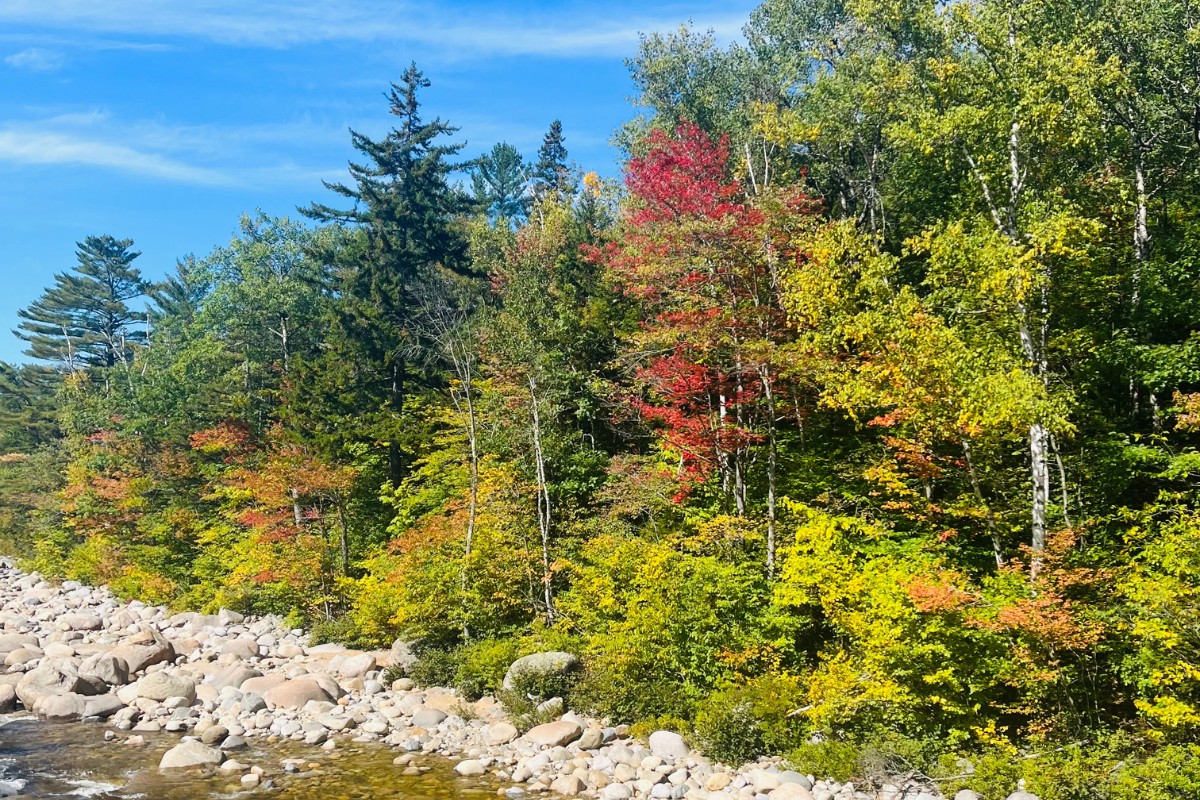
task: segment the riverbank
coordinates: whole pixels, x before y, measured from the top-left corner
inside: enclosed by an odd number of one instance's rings
[[[332,645],[309,646],[304,630],[286,628],[278,617],[245,618],[235,612],[169,614],[165,609],[116,599],[108,590],[66,582],[57,586],[5,563],[0,566],[0,653],[6,672],[0,675],[0,713],[22,708],[48,722],[100,721],[96,741],[112,748],[140,748],[151,738],[179,737],[156,762],[163,772],[196,771],[249,791],[269,791],[282,777],[310,771],[303,757],[263,764],[246,757],[253,743],[283,743],[327,754],[357,746],[383,746],[398,751],[392,764],[397,776],[415,777],[429,772],[428,758],[451,759],[455,775],[491,785],[508,799],[541,793],[626,800],[938,800],[935,791],[914,782],[870,791],[790,770],[774,758],[734,768],[711,762],[674,733],[659,730],[645,742],[630,739],[627,730],[567,711],[554,721],[520,732],[494,697],[468,702],[449,689],[416,689],[407,678],[385,684],[385,670],[405,652],[359,652]],[[974,794],[961,792],[958,800],[973,800]]]

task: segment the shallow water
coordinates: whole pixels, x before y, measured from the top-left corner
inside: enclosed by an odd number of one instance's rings
[[[0,723],[0,782],[25,782],[20,797],[56,799],[88,797],[110,800],[133,798],[148,800],[205,800],[209,798],[250,798],[258,796],[291,800],[367,800],[482,800],[495,797],[497,786],[477,778],[465,779],[454,775],[451,761],[418,755],[417,764],[432,768],[425,776],[401,776],[401,768],[391,763],[399,752],[378,744],[341,744],[333,753],[291,742],[272,744],[251,741],[251,748],[232,754],[240,762],[265,769],[264,780],[274,780],[276,788],[243,789],[239,773],[231,776],[215,772],[183,771],[160,772],[156,767],[163,753],[180,740],[171,734],[145,735],[146,746],[131,746],[102,740],[106,727],[90,724],[48,724],[29,718],[11,718]],[[286,758],[304,758],[300,774],[284,774],[281,761]]]

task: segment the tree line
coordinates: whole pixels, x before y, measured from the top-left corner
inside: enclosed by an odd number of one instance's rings
[[[381,139],[351,134],[361,159],[331,191],[341,204],[303,207],[308,222],[247,215],[232,241],[154,285],[140,277],[132,242],[103,235],[79,243],[78,263],[20,315],[31,363],[0,368],[0,536],[40,569],[175,606],[287,613],[327,637],[376,646],[401,635],[417,643],[422,675],[474,694],[494,690],[513,656],[550,647],[580,653],[585,665],[570,702],[624,721],[680,728],[722,759],[778,752],[832,773],[881,780],[907,768],[992,796],[1023,775],[1043,798],[1191,797],[1200,787],[1200,523],[1196,510],[1200,415],[1200,220],[1200,29],[1191,0],[969,0],[765,0],[732,46],[694,29],[645,36],[630,63],[640,113],[616,135],[626,157],[622,181],[606,181],[570,163],[561,124],[553,124],[533,164],[507,143],[465,162],[451,124],[422,118],[423,75],[412,66],[386,96],[395,127]]]

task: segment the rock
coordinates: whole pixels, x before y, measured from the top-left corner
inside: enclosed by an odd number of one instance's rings
[[[962,789],[954,795],[954,800],[980,800],[979,796],[973,791],[969,789]]]
[[[249,679],[263,677],[261,672],[241,664],[234,664],[208,676],[205,683],[218,689],[229,688],[240,689]]]
[[[330,662],[329,671],[343,678],[361,678],[376,668],[376,658],[369,653],[359,653],[351,652],[335,656]]]
[[[55,658],[47,658],[42,660],[38,667],[26,673],[17,684],[15,690],[18,697],[25,708],[31,710],[39,697],[71,693],[89,695],[97,694],[93,685],[79,675],[75,662],[69,659]]]
[[[811,790],[799,783],[782,783],[770,793],[768,797],[772,800],[815,800]]]
[[[226,655],[232,655],[240,659],[248,660],[259,656],[259,645],[254,639],[244,638],[238,638],[226,642],[221,648],[221,654]]]
[[[537,747],[557,747],[566,745],[580,738],[582,734],[582,727],[576,723],[565,719],[533,727],[525,734],[524,739]]]
[[[194,681],[185,677],[173,675],[161,671],[149,674],[138,680],[135,685],[137,697],[156,700],[161,702],[173,697],[186,697],[189,703],[196,699],[196,689]]]
[[[266,691],[282,684],[287,680],[285,675],[278,673],[272,673],[261,677],[251,678],[243,682],[240,689],[243,693],[251,693],[262,696]]]
[[[478,777],[486,774],[486,769],[481,761],[473,759],[469,759],[459,763],[454,767],[454,771],[459,775],[465,777]]]
[[[213,746],[218,745],[229,735],[229,731],[224,725],[216,724],[204,729],[199,738],[203,744]]]
[[[29,634],[13,634],[0,634],[0,653],[6,656],[10,653],[19,649],[34,648],[38,648],[40,643],[37,637]]]
[[[631,790],[623,784],[619,783],[612,783],[602,789],[599,796],[605,800],[629,800],[632,796]]]
[[[79,668],[80,675],[86,677],[94,677],[102,681],[109,686],[123,686],[129,682],[129,667],[123,658],[107,653],[98,653],[89,657],[82,662]]]
[[[160,761],[159,769],[180,769],[202,767],[206,768],[218,766],[224,759],[224,755],[220,750],[206,745],[196,740],[185,740],[165,753]]]
[[[289,708],[298,709],[311,700],[330,702],[332,698],[316,681],[305,679],[287,680],[263,692],[262,696],[269,708]]]
[[[552,782],[550,786],[550,791],[557,794],[565,796],[574,796],[580,794],[585,789],[585,785],[581,779],[574,775],[565,775]]]
[[[0,714],[9,713],[15,710],[17,699],[16,691],[14,686],[9,684],[0,684]]]
[[[64,614],[58,619],[58,629],[65,632],[72,631],[97,631],[103,629],[103,623],[100,617],[93,614],[80,613]]]
[[[718,792],[729,786],[732,781],[732,776],[726,772],[717,772],[710,776],[705,783],[705,788],[711,792]]]
[[[393,644],[390,650],[389,658],[390,666],[406,674],[411,669],[412,665],[416,662],[417,658],[409,642],[404,640],[398,639]]]
[[[511,691],[514,687],[514,680],[517,675],[528,674],[543,676],[565,674],[579,668],[579,659],[571,653],[552,651],[533,654],[518,659],[511,664],[503,681],[503,688]]]
[[[679,734],[669,731],[660,730],[651,734],[648,742],[651,753],[665,760],[680,760],[686,758],[690,752],[690,748]]]
[[[485,740],[489,745],[496,746],[507,744],[515,739],[519,736],[519,731],[515,726],[507,722],[499,722],[489,727],[485,734]]]
[[[447,714],[439,709],[431,708],[422,708],[413,714],[412,721],[413,726],[422,728],[429,730],[435,727],[447,718]]]
[[[135,674],[152,665],[173,660],[175,656],[174,648],[166,640],[145,644],[122,644],[109,651],[110,655],[120,658],[127,664],[129,674]]]
[[[90,717],[102,719],[113,715],[125,705],[113,695],[88,696],[72,693],[45,695],[38,698],[30,710],[41,718],[51,722],[74,722]]]
[[[602,729],[593,727],[588,727],[582,734],[576,745],[582,751],[594,750],[602,746],[604,738]]]

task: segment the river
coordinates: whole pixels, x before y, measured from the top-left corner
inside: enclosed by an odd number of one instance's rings
[[[205,800],[209,798],[264,797],[298,800],[481,800],[496,797],[497,787],[478,778],[462,779],[453,774],[451,762],[429,756],[415,763],[431,768],[425,775],[404,776],[393,762],[397,751],[378,744],[345,744],[330,752],[292,742],[269,744],[256,739],[248,749],[232,754],[239,762],[262,767],[274,787],[242,788],[239,774],[191,771],[159,771],[156,767],[163,753],[179,741],[171,734],[145,735],[145,747],[104,740],[105,727],[97,724],[50,724],[21,715],[0,717],[0,797],[6,796],[5,787],[20,788],[19,797],[46,799],[90,797],[105,800],[140,798],[144,800]],[[290,758],[304,759],[298,773],[285,773],[281,761]]]

